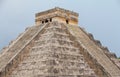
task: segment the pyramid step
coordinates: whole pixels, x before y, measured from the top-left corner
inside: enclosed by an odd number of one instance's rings
[[[58,26],[54,25],[51,24],[51,26],[49,26],[46,28],[44,29],[48,29],[57,28],[61,29],[62,26],[60,24],[59,26],[57,25]]]
[[[54,43],[62,45],[73,45],[74,44],[73,41],[69,40],[71,39],[65,40],[67,39],[60,39],[53,38],[49,39],[42,39],[35,41],[35,46],[40,46],[48,43],[52,43],[50,44]]]
[[[112,62],[113,60],[115,64],[120,68],[120,59],[112,58],[111,57]]]
[[[18,44],[19,45],[23,45],[17,50],[19,51],[15,51],[17,52],[11,56],[8,60],[6,58],[6,62],[0,63],[3,64],[0,69],[0,76],[6,76],[6,71],[7,72],[10,72],[10,69],[12,72],[12,69],[9,68],[12,68],[18,64],[19,62],[20,61],[17,62],[15,61],[21,59],[21,54],[24,53],[26,53],[26,51],[24,51],[25,48],[28,44],[29,46],[29,44],[38,34],[45,26],[40,25],[42,26],[39,27],[39,26],[35,26],[33,27],[38,27],[38,28],[33,28],[27,31],[20,39],[20,40],[17,41],[17,44],[13,44],[15,45],[14,48],[19,46],[16,45]],[[23,36],[29,35],[30,34],[30,35],[31,36],[25,37]],[[26,42],[25,41],[25,40],[30,40]],[[30,33],[32,30],[32,34],[31,34]],[[10,73],[7,74],[8,75]],[[35,32],[34,33],[34,31],[35,31]],[[21,41],[21,39],[22,39],[22,40]],[[20,42],[21,42],[21,43],[20,44]],[[11,47],[11,49],[12,49],[12,48]],[[10,52],[10,51],[9,50],[9,52]],[[23,54],[23,55],[24,55],[25,54]],[[5,69],[7,70],[4,70]]]
[[[21,66],[25,67],[22,65],[26,64],[29,65],[30,64],[34,64],[36,66],[40,64],[43,65],[43,64],[48,65],[62,65],[63,66],[68,64],[68,66],[75,66],[79,67],[84,68],[85,64],[86,65],[82,56],[80,59],[81,60],[73,60],[75,61],[71,60],[67,60],[56,58],[57,59],[51,58],[47,59],[49,58],[44,58],[44,60],[42,59],[38,59],[42,57],[37,55],[37,58],[35,57],[36,55],[32,55],[28,57],[27,58],[26,56],[27,60],[25,60],[18,66],[22,67]],[[28,65],[28,67],[29,67],[29,66]]]
[[[79,72],[76,70],[69,70],[69,71],[62,69],[55,69],[49,70],[48,69],[49,73],[46,72],[46,70],[41,70],[41,71],[40,73],[40,69],[34,69],[36,70],[32,69],[34,70],[26,70],[18,71],[18,73],[16,74],[14,74],[10,77],[24,77],[22,76],[29,77],[77,77],[75,76],[80,77],[85,77],[83,76],[88,77],[98,77],[96,76],[95,75],[95,74],[88,71],[84,71],[86,72],[85,74],[83,70],[78,70],[81,72]],[[68,72],[70,73],[65,73]],[[50,69],[51,69],[51,68],[50,67]],[[45,73],[47,74],[44,74]],[[68,74],[69,74],[69,75],[68,76]]]
[[[41,39],[34,41],[37,43],[44,41],[54,41],[52,40],[59,41],[63,41],[73,43],[73,41],[69,39],[70,40],[56,38],[53,38],[49,39]]]
[[[94,72],[84,64],[83,67],[80,67],[78,68],[78,67],[75,67],[74,66],[70,68],[70,66],[68,67],[68,65],[67,65],[67,61],[66,64],[63,62],[65,65],[62,66],[57,65],[56,66],[54,65],[54,69],[56,69],[59,70],[61,72],[61,74],[64,74],[66,72],[66,73],[68,72],[71,71],[71,75],[72,73],[76,75],[77,74],[77,75],[80,75],[81,71],[83,70],[83,73],[85,71],[85,73],[84,74],[88,75],[87,74],[91,74],[91,73],[93,74]],[[34,70],[39,70],[40,71],[41,70],[41,72],[44,72],[45,73],[45,69],[44,68],[48,69],[48,70],[51,70],[49,72],[52,73],[52,70],[51,67],[53,67],[51,64],[50,60],[49,61],[45,61],[48,62],[48,63],[45,64],[48,64],[50,62],[50,64],[49,65],[44,65],[44,63],[43,64],[40,63],[40,64],[38,64],[38,62],[31,62],[31,63],[29,63],[27,62],[27,63],[24,63],[22,65],[19,65],[19,68],[18,68],[19,70],[18,71],[21,71],[21,70],[24,71],[24,70],[28,70],[29,71],[29,70],[33,70],[34,71]],[[79,66],[81,66],[82,63],[81,62]],[[68,68],[68,70],[65,70],[66,68]],[[41,65],[41,66],[38,66],[38,65]],[[83,70],[83,68],[86,68]],[[64,72],[61,71],[64,70]],[[47,74],[47,71],[46,71],[46,74]],[[43,62],[45,62],[44,60]],[[76,63],[74,63],[75,65]],[[55,72],[53,71],[53,73]],[[73,65],[73,62],[72,62]],[[67,65],[67,66],[66,66]],[[87,67],[87,68],[86,67]],[[43,69],[42,69],[43,68]],[[74,73],[75,72],[75,73]],[[60,73],[59,74],[60,74]]]
[[[42,52],[41,54],[41,52],[38,54],[37,54],[33,53],[35,54],[31,53],[30,56],[31,57],[35,58],[36,55],[36,58],[39,57],[43,58],[42,57],[46,56],[47,60],[49,56],[49,58],[53,58],[58,59],[56,58],[65,59],[69,60],[68,59],[74,60],[74,59],[83,61],[81,60],[83,60],[82,55],[78,54],[75,53],[75,54],[70,53],[72,54],[67,53],[53,52],[54,53],[50,52]],[[51,53],[51,54],[50,55],[50,53]],[[42,55],[43,56],[41,56],[41,55]]]
[[[80,43],[84,45],[84,47],[87,47],[84,49],[88,49],[87,50],[90,54],[92,56],[98,61],[96,62],[99,62],[102,67],[105,68],[106,71],[113,77],[115,77],[120,76],[120,72],[119,74],[120,70],[115,66],[117,65],[114,65],[112,61],[104,54],[103,50],[99,48],[99,47],[94,44],[94,42],[89,39],[88,35],[85,35],[88,33],[86,33],[82,30],[76,26],[73,27],[72,25],[70,26],[66,26],[73,32],[71,32],[80,42]]]
[[[69,40],[68,36],[69,38],[69,35],[68,34],[64,34],[56,32],[57,33],[53,32],[49,32],[51,33],[46,33],[41,35],[39,38],[41,40],[47,39],[45,40],[52,38],[62,39]]]
[[[3,57],[3,59],[1,60],[1,58],[0,58],[0,63],[1,61],[5,61],[1,63],[1,65],[0,68],[2,68],[4,65],[6,65],[6,64],[10,59],[15,54],[18,52],[18,50],[20,50],[20,48],[22,48],[22,47],[25,43],[28,42],[28,40],[30,37],[26,37],[26,35],[29,35],[32,29],[36,29],[33,27],[27,30],[26,32],[24,32],[22,36],[16,40],[16,42],[13,43],[13,45],[6,51],[6,53],[4,53],[1,57]],[[10,55],[6,54],[9,53]],[[7,57],[7,58],[6,57]],[[4,59],[4,60],[3,60]]]
[[[35,43],[35,46],[44,46],[46,43],[46,45],[50,45],[55,43],[57,45],[66,46],[70,46],[71,48],[73,44],[74,46],[74,43],[69,41],[61,40],[43,40],[45,41],[40,41]]]
[[[88,77],[97,77],[93,75],[53,75],[45,74],[47,75],[42,74],[35,76],[37,75],[30,74],[32,73],[31,71],[29,75],[31,76],[26,75],[24,76],[27,77],[34,77],[32,76],[37,77],[85,77],[83,76]],[[21,77],[25,75],[14,75],[14,76],[11,77]],[[38,69],[38,71],[39,71],[39,70]],[[36,70],[36,72],[37,72],[37,71]]]
[[[68,34],[64,33],[65,34],[58,32],[47,32],[49,33],[45,33],[41,35],[43,37],[48,35],[48,36],[52,34],[56,36],[59,36],[57,35],[62,36],[70,36]]]
[[[19,64],[18,65],[13,72],[12,72],[10,77],[20,77],[18,76],[24,77],[28,77],[28,73],[29,75],[29,77],[36,77],[40,76],[44,77],[49,76],[47,77],[51,76],[58,77],[62,75],[65,77],[68,76],[75,76],[73,77],[80,76],[90,76],[97,77],[94,72],[87,63],[88,62],[85,62],[83,55],[80,54],[80,48],[78,47],[76,42],[74,41],[73,40],[68,31],[65,31],[65,33],[63,33],[59,31],[58,32],[51,30],[53,32],[47,33],[44,31],[47,27],[51,27],[47,25],[41,32],[41,34],[37,34],[36,38],[35,39],[34,46],[32,47],[30,47],[29,54],[23,57],[26,58]],[[37,43],[41,43],[41,41],[45,41],[49,42],[41,45],[40,44],[36,45]],[[59,26],[61,25],[61,29],[65,29],[66,27],[62,24],[59,24]],[[53,24],[57,25],[56,22],[51,22],[53,23],[49,23],[49,25]],[[50,42],[53,41],[55,42]],[[42,38],[44,39],[41,39]],[[42,76],[43,75],[45,76]]]
[[[53,26],[54,27],[47,28],[45,29],[45,33],[53,32],[57,32],[61,33],[66,34],[66,29],[57,28]]]
[[[62,54],[62,50],[64,54],[66,52],[64,51],[74,52],[78,53],[79,52],[79,48],[78,48],[71,46],[72,47],[68,46],[66,46],[54,44],[49,45],[51,44],[47,44],[47,45],[40,46],[36,46],[32,48],[32,51],[35,52],[39,50],[40,51],[47,51],[45,50],[50,51],[48,50],[56,51],[60,51]],[[47,48],[47,49],[46,50],[46,48]],[[51,50],[51,48],[52,48],[52,49]]]

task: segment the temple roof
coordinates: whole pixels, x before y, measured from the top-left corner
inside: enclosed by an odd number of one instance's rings
[[[42,15],[43,15],[57,11],[58,11],[71,14],[78,17],[80,15],[78,13],[68,10],[62,8],[56,7],[55,8],[45,11],[44,11],[37,13],[36,12],[36,17]]]

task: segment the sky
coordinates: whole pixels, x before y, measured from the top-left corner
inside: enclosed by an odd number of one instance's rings
[[[101,41],[102,45],[108,47],[111,52],[116,53],[117,56],[120,56],[120,17],[120,0],[0,0],[0,49],[1,49],[9,44],[10,41],[16,39],[18,35],[24,31],[26,27],[29,27],[34,25],[35,23],[35,13],[36,13],[50,9],[55,7],[59,7],[67,9],[79,13],[79,26],[85,28],[86,31],[93,34],[95,39]]]

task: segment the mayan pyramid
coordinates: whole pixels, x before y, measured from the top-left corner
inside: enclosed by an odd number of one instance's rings
[[[100,41],[94,39],[92,34],[88,33],[82,28],[78,26],[78,13],[60,8],[57,7],[52,9],[38,13],[35,16],[35,25],[26,29],[23,33],[18,36],[18,38],[10,43],[8,47],[2,49],[0,55],[0,77],[120,77],[120,67],[118,63],[118,61],[115,54],[109,52],[109,50],[105,47],[101,45]]]

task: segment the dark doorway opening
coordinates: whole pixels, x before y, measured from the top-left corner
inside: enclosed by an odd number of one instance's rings
[[[50,22],[52,22],[52,18],[50,18]]]
[[[69,22],[70,21],[66,20],[66,23],[69,24]]]
[[[42,25],[44,22],[45,21],[42,21]]]
[[[45,22],[46,23],[49,21],[46,19]]]

